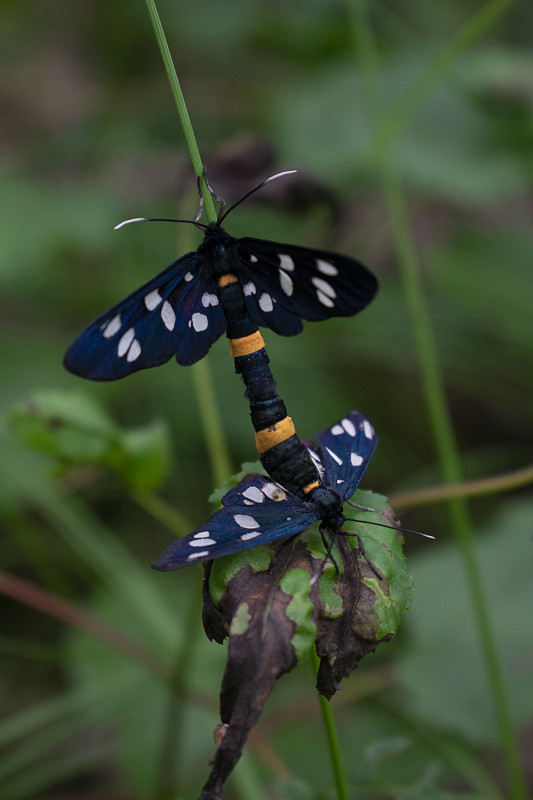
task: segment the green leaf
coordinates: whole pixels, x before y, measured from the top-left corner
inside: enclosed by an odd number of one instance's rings
[[[313,621],[313,605],[310,599],[311,586],[308,573],[303,569],[293,569],[283,576],[279,584],[281,589],[292,598],[285,611],[286,615],[296,625],[292,638],[292,643],[299,663],[308,654],[316,639],[317,630],[316,625]]]
[[[399,657],[397,673],[411,701],[412,712],[432,727],[436,724],[475,743],[494,743],[498,739],[486,667],[479,650],[478,635],[459,553],[453,544],[439,541],[410,559],[416,590],[416,601],[406,619],[411,647]],[[530,666],[533,643],[531,620],[531,561],[532,557],[531,526],[533,502],[508,502],[506,509],[479,532],[477,551],[493,626],[497,640],[512,713],[516,721],[532,719],[533,695]]]
[[[243,462],[241,466],[241,471],[234,474],[229,478],[218,488],[213,491],[208,498],[209,502],[220,505],[223,496],[231,489],[247,476],[258,474],[266,474],[264,469],[260,461],[255,462]]]
[[[135,489],[148,490],[158,487],[167,473],[170,465],[170,453],[168,432],[164,423],[157,421],[135,429],[122,429],[109,417],[105,411],[90,395],[49,390],[37,393],[29,400],[19,404],[11,412],[8,418],[17,437],[30,448],[55,459],[62,470],[71,466],[84,466],[96,464],[110,468],[128,485]]]
[[[402,615],[410,607],[413,590],[413,583],[402,548],[403,538],[394,527],[394,518],[385,498],[370,491],[358,491],[354,496],[353,501],[373,509],[372,511],[353,509],[350,515],[362,522],[346,522],[342,530],[357,532],[362,538],[367,557],[384,576],[386,589],[374,574],[369,578],[363,579],[368,587],[375,593],[375,602],[373,610],[380,622],[376,635],[378,639],[393,634],[397,631]],[[389,524],[391,528],[378,527],[372,524],[377,522]]]

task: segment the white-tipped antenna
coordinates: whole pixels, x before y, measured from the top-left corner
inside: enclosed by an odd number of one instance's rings
[[[298,171],[294,169],[295,170],[290,170],[281,172],[270,177],[266,179],[262,185],[264,185],[271,181],[283,176],[296,173]]]
[[[416,534],[425,538],[436,540],[434,539],[437,538],[432,535],[415,530],[403,527],[381,523],[370,520],[366,520],[349,518],[345,518],[345,521],[350,521],[355,522],[360,524],[364,524],[373,525],[386,528],[397,531]],[[346,535],[355,535],[347,531],[341,531]]]
[[[198,212],[194,220],[188,220],[169,218],[150,218],[142,217],[127,219],[113,227],[115,231],[128,224],[137,222],[146,221],[184,222],[190,223],[203,230],[206,230],[206,225],[198,222],[197,218],[201,213],[202,201]],[[271,176],[255,187],[248,192],[235,203],[219,217],[218,221],[219,225],[225,217],[237,206],[251,195],[260,189],[268,183],[278,178],[288,175],[296,173],[298,170],[287,170]],[[210,192],[219,200],[222,200],[218,195],[214,195],[213,190],[208,186]],[[223,205],[221,210],[225,209]]]
[[[128,224],[136,222],[144,221],[148,221],[148,218],[140,217],[138,218],[134,218],[125,220],[115,226],[114,225],[114,230],[117,230],[122,227]]]
[[[298,170],[287,170],[271,176],[249,191],[242,197],[220,215],[218,221],[219,224],[225,219],[230,212],[251,195],[260,189],[268,183],[280,177],[296,173]]]
[[[137,222],[146,221],[157,221],[187,223],[192,224],[204,231],[206,226],[194,220],[189,220],[170,218],[153,218],[139,217],[125,220],[115,226],[114,227],[114,231],[128,224]]]

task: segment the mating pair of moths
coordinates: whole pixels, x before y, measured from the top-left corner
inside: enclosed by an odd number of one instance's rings
[[[278,174],[251,190],[225,213],[223,204],[216,223],[203,224],[189,220],[205,233],[199,249],[181,257],[146,284],[91,323],[70,346],[63,363],[73,373],[92,380],[112,380],[167,362],[173,355],[181,365],[191,365],[205,356],[213,343],[226,331],[235,365],[244,380],[261,461],[268,475],[245,479],[223,496],[221,509],[213,513],[205,525],[170,545],[153,567],[166,571],[239,551],[245,548],[298,534],[319,520],[323,541],[331,541],[344,524],[343,503],[353,495],[367,467],[378,441],[371,424],[364,415],[355,411],[316,437],[319,445],[301,442],[277,390],[258,326],[264,326],[285,337],[301,332],[302,320],[319,321],[335,316],[351,316],[366,306],[377,291],[377,280],[364,266],[352,259],[333,253],[246,237],[237,239],[226,233],[220,223],[234,207]]]

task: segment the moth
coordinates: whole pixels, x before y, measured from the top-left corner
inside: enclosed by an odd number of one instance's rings
[[[362,413],[353,411],[339,422],[316,436],[319,447],[310,442],[304,442],[320,476],[320,485],[303,500],[266,476],[255,476],[236,485],[222,499],[222,508],[214,512],[204,525],[170,545],[152,566],[161,571],[173,570],[189,564],[212,559],[303,532],[315,521],[320,521],[320,529],[323,539],[330,540],[340,533],[344,522],[343,503],[351,498],[358,486],[375,450],[378,439],[370,422]]]
[[[194,220],[174,220],[192,223],[203,231],[204,238],[197,250],[183,255],[155,277],[93,321],[79,335],[64,356],[64,365],[72,373],[91,380],[108,381],[119,379],[139,370],[161,365],[174,357],[180,365],[191,365],[203,358],[213,344],[226,330],[227,320],[220,301],[221,281],[228,275],[236,276],[242,289],[249,318],[257,327],[266,327],[283,336],[294,336],[303,329],[302,320],[319,321],[335,316],[350,316],[364,308],[374,297],[378,284],[372,273],[357,260],[331,252],[249,237],[234,238],[223,229],[222,222],[237,205],[268,182],[287,173],[278,173],[250,191],[226,211],[222,203],[217,222],[203,224],[198,221],[202,206]],[[121,223],[118,227],[127,223],[147,219],[139,218]]]

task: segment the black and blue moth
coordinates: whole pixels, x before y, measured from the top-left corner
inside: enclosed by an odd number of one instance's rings
[[[203,358],[226,329],[227,323],[219,298],[218,280],[225,274],[234,274],[241,285],[249,317],[258,327],[264,326],[283,336],[297,335],[302,329],[302,320],[319,321],[334,316],[350,316],[364,308],[377,292],[377,279],[357,260],[333,253],[254,238],[235,238],[226,233],[219,222],[206,224],[194,223],[204,230],[204,238],[197,250],[184,255],[147,283],[95,320],[78,336],[65,355],[64,364],[69,371],[85,378],[104,381],[122,378],[138,370],[164,364],[174,355],[179,364],[190,365]]]
[[[215,512],[204,525],[170,545],[152,567],[165,571],[230,554],[258,545],[300,533],[319,520],[322,535],[330,538],[340,532],[345,519],[343,512],[343,502],[351,498],[358,486],[374,452],[378,440],[371,424],[362,413],[352,412],[339,422],[317,436],[318,447],[309,441],[305,444],[318,470],[321,485],[312,491],[307,499],[301,499],[268,477],[258,476],[244,480],[229,491],[222,499],[223,508]]]

